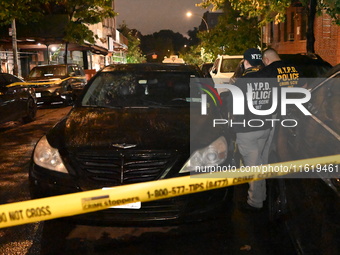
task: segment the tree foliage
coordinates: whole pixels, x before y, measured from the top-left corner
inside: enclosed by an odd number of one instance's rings
[[[128,39],[128,52],[126,56],[127,62],[128,63],[141,63],[145,61],[146,59],[141,50],[140,47],[141,42],[140,41],[140,36],[141,36],[140,32],[135,29],[131,29],[127,27],[127,26],[124,22],[119,28],[118,30]]]
[[[141,41],[141,48],[143,52],[147,57],[148,61],[156,61],[151,58],[152,54],[157,54],[157,62],[161,62],[165,57],[169,57],[171,55],[178,55],[184,50],[184,45],[188,44],[188,39],[181,34],[177,32],[173,32],[172,30],[162,30],[148,35],[142,36]]]
[[[222,1],[217,7],[223,10],[223,15],[219,17],[218,24],[208,31],[200,31],[196,34],[199,39],[199,45],[196,47],[190,47],[190,50],[184,58],[192,62],[192,60],[195,56],[199,58],[201,63],[209,62],[213,62],[217,55],[225,54],[230,55],[242,54],[247,48],[258,47],[260,43],[260,30],[259,30],[257,18],[253,18],[241,16],[239,11],[233,9],[228,1]],[[219,2],[215,1],[216,5]]]
[[[0,5],[0,25],[7,25],[11,23],[13,19],[15,19],[19,22],[23,24],[25,24],[29,21],[35,20],[39,18],[42,14],[39,8],[40,5],[45,3],[48,0],[37,0],[33,1],[29,0],[1,0]]]
[[[260,42],[260,32],[258,26],[258,22],[256,18],[252,18],[241,16],[239,11],[234,10],[230,5],[231,4],[226,0],[223,7],[224,13],[219,19],[218,25],[210,31],[199,34],[202,44],[205,49],[210,49],[212,55],[225,54],[232,55],[236,54],[240,54],[248,48],[255,47],[259,46]]]
[[[68,19],[67,25],[64,29],[64,41],[77,44],[82,45],[86,42],[95,43],[96,35],[89,29],[88,25],[100,23],[105,18],[113,18],[116,14],[112,8],[112,0],[1,0],[0,13],[0,24],[5,25],[10,24],[14,18],[19,23],[24,24],[36,22],[34,25],[39,25],[39,18],[48,15],[62,14],[67,15]]]
[[[88,27],[87,25],[96,24],[102,21],[106,18],[113,18],[116,14],[112,8],[112,0],[46,0],[46,2],[40,6],[42,10],[43,10],[44,14],[67,14],[69,21],[65,29],[65,34],[64,41],[69,42],[76,43],[82,45],[87,41],[91,43],[95,43],[96,36],[94,34]]]
[[[282,22],[284,19],[284,15],[286,10],[292,3],[297,2],[301,3],[305,7],[309,9],[312,1],[308,0],[254,0],[229,0],[232,6],[235,10],[239,10],[242,16],[255,17],[262,17],[262,20],[264,23],[269,21]],[[340,1],[328,0],[315,0],[316,8],[317,12],[326,11],[334,20],[338,24],[340,24],[339,16],[340,12]],[[214,10],[222,9],[226,0],[201,0],[203,1],[197,5],[203,8],[210,8]]]
[[[325,12],[330,15],[335,23],[340,25],[340,1],[328,0],[254,0],[202,0],[202,2],[197,5],[204,8],[221,9],[226,2],[230,2],[232,8],[239,11],[241,16],[246,17],[260,17],[261,19],[260,25],[266,24],[270,21],[274,21],[277,23],[284,21],[286,9],[293,4],[300,4],[306,11],[308,20],[307,39],[306,48],[307,52],[314,53],[314,44],[315,40],[314,33],[314,28],[315,14]]]

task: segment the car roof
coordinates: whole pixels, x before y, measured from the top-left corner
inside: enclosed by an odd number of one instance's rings
[[[243,55],[221,55],[222,59],[243,59]]]
[[[176,64],[154,63],[129,63],[127,64],[116,64],[108,66],[102,69],[102,72],[123,71],[128,71],[155,72],[196,72],[200,73],[200,69],[195,65],[180,64]]]

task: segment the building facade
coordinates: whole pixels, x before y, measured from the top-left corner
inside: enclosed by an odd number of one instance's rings
[[[281,54],[285,54],[306,53],[306,46],[307,20],[307,16],[303,7],[299,6],[296,7],[292,6],[287,9],[286,13],[285,22],[275,24],[273,21],[262,28],[262,42],[265,47],[271,47],[277,50]],[[325,13],[316,17],[314,24],[315,48],[315,53],[333,65],[340,63],[340,27],[333,23],[331,17]]]
[[[19,71],[19,76],[26,77],[31,69],[36,65],[53,64],[59,64],[64,63],[64,58],[66,45],[63,39],[67,18],[62,15],[52,15],[44,17],[44,20],[38,23],[39,28],[33,27],[17,26],[18,67]],[[81,46],[70,42],[67,46],[67,62],[79,64],[84,67],[85,71],[92,74],[106,65],[113,63],[122,63],[126,62],[126,57],[128,41],[116,28],[116,18],[108,18],[95,25],[89,25],[89,27],[96,37],[95,44],[86,43]],[[9,28],[2,28],[0,39],[0,62],[1,72],[13,73],[13,60],[12,35],[6,30]],[[112,1],[112,7],[114,10],[114,1]]]

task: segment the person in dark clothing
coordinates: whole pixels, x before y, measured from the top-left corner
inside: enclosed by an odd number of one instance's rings
[[[262,58],[261,59],[262,54],[258,49],[252,48],[245,51],[244,56],[244,63],[245,71],[241,78],[236,80],[236,86],[241,89],[244,95],[251,92],[250,102],[245,101],[245,111],[244,115],[233,115],[233,125],[232,127],[236,133],[236,142],[239,151],[242,156],[244,165],[247,166],[255,166],[267,163],[263,157],[263,150],[270,133],[270,123],[264,120],[272,117],[270,116],[255,114],[247,108],[251,107],[259,111],[266,110],[270,108],[272,101],[272,93],[271,86],[268,84],[262,83],[258,75],[259,68],[257,66],[261,64]],[[266,184],[265,180],[251,181],[249,185],[247,203],[242,204],[242,209],[253,210],[257,210],[261,209],[266,198]]]
[[[274,86],[283,87],[306,87],[306,83],[302,77],[302,73],[299,68],[289,63],[282,61],[279,56],[275,49],[269,48],[262,53],[262,60],[265,67],[261,69],[259,76],[263,78],[275,78],[277,82]]]
[[[281,60],[279,55],[274,48],[269,48],[262,52],[262,60],[264,67],[258,72],[258,76],[262,79],[266,80],[272,84],[272,87],[299,87],[306,88],[307,86],[306,80],[303,75],[300,69],[291,63],[289,63]],[[271,149],[272,149],[276,126],[275,128],[275,124],[271,129],[269,137],[265,145],[264,151],[264,155],[265,161],[269,161],[269,154]],[[280,110],[280,102],[278,102],[278,111],[273,116],[274,119],[281,118],[285,117],[279,114]],[[281,129],[281,133],[286,131]],[[279,92],[278,98],[281,97]]]

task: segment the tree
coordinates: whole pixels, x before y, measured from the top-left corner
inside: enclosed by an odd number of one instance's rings
[[[14,68],[13,69],[13,75],[19,75],[18,64],[17,42],[16,37],[16,21],[23,23],[27,23],[27,17],[30,17],[31,21],[36,19],[42,14],[37,11],[37,7],[45,0],[38,0],[32,3],[30,0],[2,0],[0,8],[0,25],[6,25],[11,24],[12,31],[13,63]]]
[[[202,46],[209,51],[214,55],[223,54],[227,54],[231,55],[243,53],[247,48],[255,47],[259,46],[260,42],[260,35],[258,27],[258,22],[256,18],[252,18],[241,16],[239,11],[232,9],[229,1],[225,1],[223,7],[224,15],[219,18],[218,25],[208,33],[207,32],[198,34],[200,39],[201,37],[202,42]]]
[[[201,31],[196,33],[199,40],[199,44],[198,47],[190,47],[190,50],[184,58],[189,60],[192,62],[193,57],[196,56],[200,58],[200,62],[213,62],[217,55],[227,54],[230,55],[241,54],[248,48],[260,46],[260,31],[258,27],[258,22],[256,18],[252,18],[241,16],[239,11],[232,9],[228,0],[218,7],[224,10],[223,15],[219,17],[218,24],[214,27],[209,29],[209,31]]]
[[[39,19],[45,15],[63,14],[67,15],[68,21],[64,29],[64,36],[63,40],[66,42],[64,62],[67,63],[67,51],[68,43],[75,43],[79,45],[83,45],[87,42],[91,43],[95,43],[96,35],[89,29],[88,25],[100,23],[106,18],[113,18],[116,14],[112,7],[112,0],[33,0],[1,0],[0,17],[0,24],[9,24],[14,19],[23,24],[29,23],[33,21],[39,21]],[[34,25],[39,25],[39,23],[35,23]],[[28,20],[27,17],[31,17]]]
[[[306,48],[307,52],[314,53],[314,44],[315,40],[314,33],[314,23],[316,14],[324,11],[331,16],[336,24],[340,25],[340,2],[332,0],[279,0],[281,1],[273,0],[228,0],[231,4],[231,5],[235,10],[239,10],[242,16],[255,17],[262,17],[261,25],[270,21],[275,21],[276,23],[284,21],[284,17],[286,10],[292,3],[297,2],[299,3],[306,9],[308,18],[307,39],[307,43]],[[221,9],[226,1],[227,0],[202,0],[202,2],[198,5],[204,8],[208,8],[212,5],[212,9]]]
[[[106,18],[113,18],[116,14],[112,7],[112,0],[46,0],[46,2],[40,6],[43,10],[44,14],[66,14],[68,17],[68,22],[65,28],[65,35],[63,39],[66,43],[65,50],[64,62],[67,63],[67,55],[68,43],[75,43],[79,45],[84,45],[86,41],[90,43],[95,43],[96,35],[89,29],[88,25],[95,24],[102,22]]]
[[[27,20],[33,21],[31,20],[36,20],[42,15],[40,10],[39,12],[39,7],[41,4],[46,2],[48,0],[37,0],[33,1],[29,0],[3,0],[1,1],[0,10],[0,25],[6,25],[11,24],[12,20],[14,19],[18,22],[25,24],[29,21]],[[30,19],[26,18],[30,16]]]
[[[184,46],[188,44],[188,39],[183,36],[182,34],[173,32],[172,30],[161,30],[150,35],[146,35],[141,37],[141,48],[143,52],[147,57],[149,61],[155,61],[150,58],[154,53],[157,54],[157,62],[161,62],[165,56],[174,55],[172,54],[178,55],[184,50]]]
[[[188,45],[190,46],[197,45],[201,42],[200,41],[198,37],[198,35],[199,31],[197,27],[193,27],[195,28],[193,30],[189,30],[187,33],[189,37],[188,41]]]
[[[135,29],[129,29],[125,23],[123,23],[119,28],[118,30],[128,39],[128,52],[126,56],[128,64],[129,63],[140,63],[145,61],[146,59],[144,55],[142,53],[140,47],[140,39],[141,35],[140,32]]]

